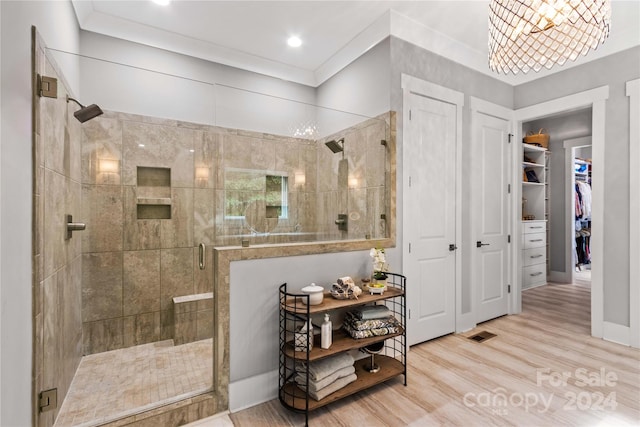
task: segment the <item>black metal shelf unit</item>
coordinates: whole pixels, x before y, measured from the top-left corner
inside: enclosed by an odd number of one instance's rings
[[[343,300],[335,300],[330,293],[325,293],[323,303],[319,305],[309,306],[309,295],[288,291],[286,282],[279,287],[279,400],[284,407],[305,414],[305,424],[308,425],[309,412],[402,374],[405,387],[407,382],[406,357],[407,353],[406,332],[406,276],[394,273],[387,273],[387,289],[383,295],[364,293],[357,299]],[[320,321],[324,313],[374,304],[386,305],[401,324],[401,332],[361,339],[354,339],[341,331],[334,331],[334,340],[330,349],[320,349],[320,336],[300,335],[300,328],[310,319]],[[376,350],[375,363],[381,368],[374,373],[368,370],[369,358],[357,360],[355,364],[357,380],[320,400],[311,399],[307,387],[299,385],[295,382],[296,364],[303,363],[307,366],[311,362],[354,349],[361,349],[375,344],[382,347],[380,351]],[[306,340],[313,340],[313,346],[310,352],[304,344],[301,351],[295,351],[295,335],[298,334],[298,343],[306,344]],[[303,369],[306,374],[306,384],[309,384],[309,372]],[[320,328],[314,324],[314,330],[319,332]]]

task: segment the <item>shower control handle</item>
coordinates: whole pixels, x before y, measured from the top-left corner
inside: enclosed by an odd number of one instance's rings
[[[66,220],[66,238],[67,240],[72,238],[72,232],[75,231],[81,231],[86,229],[86,224],[84,223],[77,222],[73,222],[73,216],[68,214],[65,216]]]

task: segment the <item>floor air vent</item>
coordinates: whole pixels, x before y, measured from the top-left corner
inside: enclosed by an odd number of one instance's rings
[[[497,335],[486,331],[481,332],[468,337],[469,339],[480,343],[485,341],[496,336]]]

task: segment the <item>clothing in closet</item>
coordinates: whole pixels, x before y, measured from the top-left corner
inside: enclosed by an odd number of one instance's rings
[[[583,264],[590,264],[590,230],[591,208],[592,197],[591,186],[586,182],[580,181],[576,181],[575,188],[575,218],[576,222],[575,231],[575,249],[574,256],[578,267]]]

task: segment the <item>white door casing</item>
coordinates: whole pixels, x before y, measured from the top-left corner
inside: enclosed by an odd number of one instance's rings
[[[602,189],[605,171],[605,136],[606,100],[609,95],[609,86],[599,87],[515,110],[514,115],[516,141],[522,141],[522,123],[536,119],[575,109],[592,106],[592,153],[593,163],[600,166],[592,171],[593,180],[594,184],[601,183],[592,187],[592,235],[597,237],[591,240],[592,268],[591,303],[591,334],[595,337],[608,339],[605,332],[604,309],[603,257],[604,247],[602,238],[604,229],[603,215],[604,211],[604,195]],[[512,295],[512,312],[521,313],[521,278],[516,275]],[[512,251],[519,251],[521,246],[520,237],[520,224],[512,236],[516,244],[512,246]],[[518,272],[522,267],[520,258],[514,258],[514,266]],[[515,186],[514,199],[519,200],[522,192]],[[520,213],[518,206],[512,201],[516,213]],[[514,159],[514,165],[519,160]]]
[[[471,101],[472,119],[472,160],[471,164],[472,182],[471,201],[472,234],[475,238],[472,252],[472,264],[471,287],[473,295],[475,322],[480,323],[507,314],[509,310],[509,292],[511,265],[510,242],[510,225],[511,221],[510,196],[511,155],[512,145],[509,140],[512,111],[472,97]]]
[[[403,271],[408,278],[408,300],[409,318],[407,322],[407,341],[411,345],[454,332],[456,328],[456,316],[460,272],[458,250],[459,223],[460,215],[456,208],[459,204],[459,161],[460,105],[463,99],[457,92],[415,79],[419,84],[411,89],[404,85],[403,166],[405,181],[403,188]],[[455,93],[458,104],[447,101],[447,95]],[[408,76],[403,76],[403,83],[407,82]]]

